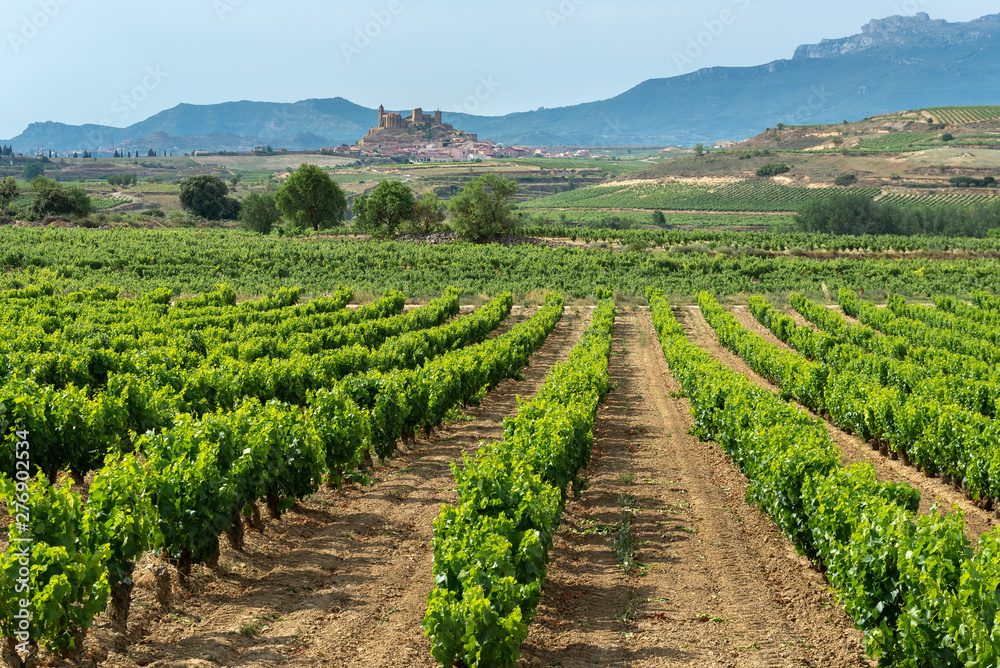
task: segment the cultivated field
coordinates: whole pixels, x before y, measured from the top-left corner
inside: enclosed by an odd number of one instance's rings
[[[931,651],[988,653],[979,637],[992,629],[980,592],[993,593],[997,485],[995,364],[1000,360],[1000,301],[984,293],[923,306],[894,296],[884,308],[842,289],[836,311],[796,293],[787,301],[741,297],[725,307],[704,291],[688,306],[650,292],[649,304],[598,298],[569,305],[552,293],[531,303],[502,294],[461,308],[457,290],[406,309],[398,292],[349,309],[350,289],[301,303],[295,290],[241,303],[227,287],[182,301],[163,290],[132,301],[103,290],[58,296],[47,285],[0,293],[0,305],[18,334],[5,343],[13,374],[3,389],[9,412],[5,471],[16,478],[14,453],[24,451],[43,477],[27,486],[29,508],[61,518],[45,526],[35,524],[31,607],[77,612],[32,630],[39,643],[75,656],[71,665],[115,666],[231,665],[435,666],[453,659],[483,665],[598,665],[871,666],[865,652],[897,660]],[[930,634],[914,648],[906,633],[915,618]],[[66,572],[68,589],[42,589],[54,569]],[[14,523],[6,525],[4,542],[29,535]],[[967,576],[922,577],[932,567]],[[131,573],[134,590],[113,586]],[[960,617],[938,614],[940,599]],[[876,585],[888,579],[899,583],[895,592]],[[474,599],[495,613],[475,614]]]

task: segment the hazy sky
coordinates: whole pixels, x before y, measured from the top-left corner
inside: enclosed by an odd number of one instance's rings
[[[922,11],[950,21],[965,21],[998,11],[994,0],[843,0],[817,3],[798,0],[440,0],[168,0],[3,0],[3,42],[0,46],[0,70],[4,78],[0,104],[0,138],[16,136],[32,121],[57,121],[71,124],[98,123],[124,127],[182,102],[204,104],[246,99],[281,102],[340,96],[369,107],[440,109],[492,115],[610,98],[647,79],[673,76],[705,67],[754,65],[792,56],[796,45],[855,34],[870,19]]]

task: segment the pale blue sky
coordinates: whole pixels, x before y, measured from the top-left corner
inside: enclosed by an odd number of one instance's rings
[[[340,96],[369,107],[410,108],[417,106],[492,115],[592,101],[616,95],[647,79],[673,76],[705,67],[754,65],[792,56],[797,45],[855,34],[871,19],[920,11],[951,21],[965,21],[998,11],[994,0],[842,0],[818,3],[798,0],[441,0],[168,0],[4,0],[0,65],[4,84],[0,104],[0,138],[13,137],[35,120],[127,126],[182,102],[204,104],[246,99],[281,102]],[[699,37],[706,46],[689,61],[685,51]]]

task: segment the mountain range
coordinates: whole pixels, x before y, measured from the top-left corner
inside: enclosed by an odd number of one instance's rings
[[[858,35],[799,47],[792,58],[753,67],[714,67],[679,76],[648,80],[613,98],[579,105],[487,117],[445,112],[444,120],[465,131],[506,144],[591,146],[612,145],[690,145],[695,142],[748,138],[775,124],[820,124],[859,119],[887,112],[938,106],[992,104],[1000,102],[1000,13],[961,24],[933,19],[924,13],[870,21]],[[286,104],[243,101],[212,105],[179,105],[124,129],[96,125],[74,126],[51,122],[33,123],[19,136],[4,142],[26,152],[41,146],[60,152],[114,146],[162,151],[219,150],[244,151],[260,144],[297,151],[355,143],[377,122],[377,112],[339,97]]]

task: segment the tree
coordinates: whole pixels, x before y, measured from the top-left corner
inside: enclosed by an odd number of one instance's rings
[[[18,196],[19,192],[16,180],[12,177],[9,177],[0,182],[0,211],[6,210],[12,201]]]
[[[22,172],[22,178],[30,183],[44,174],[44,167],[42,163],[32,161],[25,165]]]
[[[837,186],[846,187],[857,183],[858,179],[856,175],[852,173],[846,173],[836,177],[833,183]]]
[[[347,207],[346,197],[340,187],[319,167],[314,165],[302,164],[282,185],[277,194],[276,201],[277,208],[292,225],[293,230],[311,228],[316,231],[336,227],[342,223]]]
[[[242,201],[239,218],[241,228],[266,235],[270,233],[272,229],[281,219],[281,215],[275,204],[275,199],[273,195],[264,193],[251,193]]]
[[[704,155],[706,151],[704,143],[695,143],[694,149],[696,156],[700,157]]]
[[[446,209],[445,205],[434,192],[427,192],[421,199],[415,202],[414,209],[414,213],[410,225],[414,231],[426,233],[433,232],[445,220]]]
[[[355,200],[352,208],[355,214],[354,226],[358,231],[376,236],[392,236],[403,222],[412,218],[414,214],[415,199],[411,188],[406,184],[395,180],[381,182],[371,193],[360,196]]]
[[[136,185],[138,182],[138,177],[137,173],[129,173],[125,174],[121,174],[109,176],[107,182],[111,185],[117,187]]]
[[[79,188],[74,188],[66,190],[55,181],[44,177],[38,177],[31,182],[31,189],[34,195],[29,211],[39,218],[49,215],[81,217],[89,215],[93,210],[92,202],[86,192]]]
[[[941,137],[942,142],[950,142],[954,140],[954,136],[950,133],[944,133]]]
[[[787,165],[783,163],[770,163],[762,166],[756,170],[756,175],[759,177],[771,177],[780,175],[788,172],[792,169]]]
[[[887,231],[879,229],[877,206],[871,197],[850,191],[836,193],[825,199],[809,200],[800,207],[796,215],[796,226],[801,232],[846,235],[878,234]]]
[[[67,189],[67,194],[72,197],[75,203],[75,208],[74,215],[81,217],[89,216],[95,210],[91,199],[83,189],[78,187]]]
[[[182,207],[195,215],[210,220],[235,219],[239,216],[240,204],[236,199],[228,197],[228,187],[220,178],[208,175],[202,175],[184,179],[180,185],[180,199]]]
[[[666,225],[666,219],[665,214],[661,211],[655,211],[653,214],[653,224],[661,227]]]
[[[494,174],[485,174],[478,179],[469,183],[461,193],[450,201],[449,208],[452,215],[452,228],[462,237],[469,240],[481,240],[493,237],[499,234],[512,232],[518,220],[515,210],[518,187],[515,181],[504,179]]]

